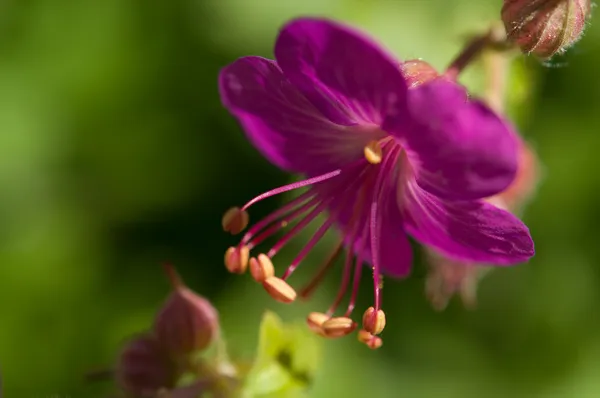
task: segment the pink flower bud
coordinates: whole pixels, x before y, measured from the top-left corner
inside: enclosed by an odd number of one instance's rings
[[[533,195],[538,185],[539,179],[539,171],[540,165],[535,151],[522,139],[520,139],[518,150],[518,165],[517,174],[512,184],[504,191],[489,200],[493,203],[497,199],[504,203],[505,207],[512,212],[519,212],[522,208]]]
[[[418,59],[413,60],[407,60],[400,65],[400,69],[410,89],[433,80],[440,76],[434,67],[428,63]]]
[[[175,384],[175,369],[172,365],[156,340],[150,335],[142,335],[132,339],[126,344],[121,353],[119,359],[116,369],[116,380],[119,386],[126,392],[136,396],[152,396],[161,389],[166,388],[172,388]]]
[[[502,17],[507,33],[508,39],[517,44],[523,52],[533,54],[543,59],[547,59],[558,53],[563,52],[580,39],[591,10],[591,0],[505,0],[502,10]]]
[[[216,338],[219,326],[218,319],[218,313],[208,300],[198,295],[183,284],[176,272],[171,266],[164,266],[174,289],[156,316],[154,326],[154,331],[158,341],[172,359],[179,360],[190,354],[206,348]]]

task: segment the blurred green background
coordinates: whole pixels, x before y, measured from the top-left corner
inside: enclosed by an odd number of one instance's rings
[[[219,69],[239,56],[252,54],[270,56],[278,27],[294,16],[310,14],[327,15],[365,28],[403,59],[422,57],[442,69],[457,52],[467,35],[484,28],[499,16],[500,0],[181,0],[159,1],[125,0],[4,0],[0,5],[0,362],[6,397],[104,397],[110,386],[83,384],[82,375],[90,369],[112,364],[124,337],[147,328],[169,288],[158,264],[171,260],[193,289],[211,298],[218,307],[233,356],[250,359],[255,347],[260,317],[266,307],[274,310],[287,320],[301,319],[311,310],[325,310],[335,294],[336,278],[308,304],[277,305],[247,277],[228,276],[222,264],[223,253],[235,240],[220,230],[222,211],[291,179],[262,158],[246,140],[239,126],[220,106],[216,81]],[[598,169],[600,82],[596,75],[600,64],[600,23],[591,25],[580,45],[548,66],[531,59],[517,64],[512,86],[519,129],[535,146],[544,163],[544,180],[525,217],[537,244],[537,255],[531,263],[491,273],[481,284],[479,310],[466,312],[456,299],[444,313],[433,312],[423,294],[425,268],[420,264],[407,281],[387,281],[384,299],[388,320],[383,349],[372,352],[351,338],[325,342],[325,355],[311,397],[364,396],[421,398],[538,397],[600,397],[600,320],[597,315],[600,283],[599,206],[600,180]],[[256,220],[284,200],[276,198],[257,206],[251,217]],[[371,304],[370,284],[364,283],[359,310]],[[298,251],[302,238],[285,250],[280,265]],[[477,68],[465,76],[477,92]],[[316,262],[327,250],[326,243],[310,257]]]

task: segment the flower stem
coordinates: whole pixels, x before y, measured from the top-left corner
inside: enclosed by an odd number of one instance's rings
[[[510,60],[507,54],[496,51],[487,51],[483,56],[484,67],[486,78],[484,97],[488,105],[495,111],[500,114],[504,113],[506,88],[508,77],[508,72],[510,64]]]
[[[498,48],[506,45],[506,35],[502,26],[501,25],[493,24],[487,32],[472,39],[446,69],[444,75],[451,80],[456,80],[462,71],[481,55],[484,50],[488,48]]]
[[[167,263],[163,263],[162,265],[165,272],[174,290],[184,287],[184,284],[180,277],[178,273],[172,265]]]

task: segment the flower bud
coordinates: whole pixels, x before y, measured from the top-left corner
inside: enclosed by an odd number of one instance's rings
[[[429,260],[430,269],[425,282],[425,293],[433,308],[439,311],[444,310],[453,296],[458,293],[465,307],[470,308],[475,308],[477,304],[477,289],[479,280],[493,268],[448,258],[428,248],[427,253]]]
[[[172,388],[175,384],[176,378],[175,369],[158,343],[151,335],[141,335],[130,340],[125,346],[120,355],[116,370],[116,380],[119,386],[126,392],[136,396],[153,396],[160,390],[164,388]]]
[[[435,68],[426,62],[418,59],[405,61],[401,64],[400,69],[407,82],[409,88],[414,88],[422,84],[438,78],[439,75]]]
[[[208,300],[200,296],[185,286],[174,269],[170,266],[164,266],[174,289],[155,318],[154,329],[157,340],[172,359],[178,360],[197,351],[205,349],[217,336],[219,327],[218,318],[218,313]]]
[[[517,175],[509,187],[504,191],[487,201],[497,205],[493,200],[495,198],[500,199],[509,211],[518,213],[535,192],[539,181],[539,161],[535,152],[523,139],[520,139],[518,150],[518,164]]]
[[[533,54],[543,59],[547,59],[558,53],[562,53],[581,37],[591,10],[591,0],[505,0],[502,10],[502,16],[508,39],[518,45],[523,52]]]

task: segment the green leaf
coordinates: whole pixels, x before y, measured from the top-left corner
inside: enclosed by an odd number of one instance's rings
[[[319,360],[320,354],[319,341],[302,324],[284,325],[279,317],[271,312],[266,312],[261,322],[257,355],[254,363],[249,373],[244,386],[243,397],[259,397],[263,398],[274,397],[300,397],[311,386]]]

